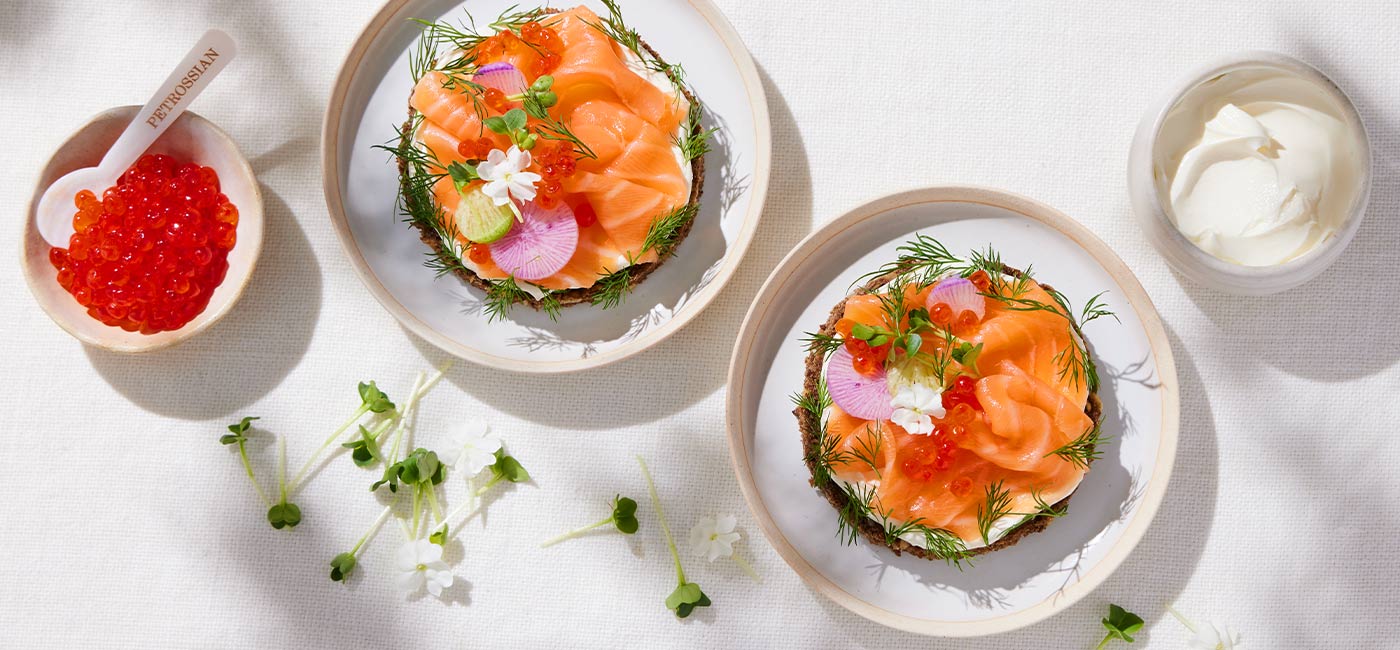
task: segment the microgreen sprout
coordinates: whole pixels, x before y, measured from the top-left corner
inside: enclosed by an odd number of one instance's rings
[[[486,118],[483,123],[486,128],[498,134],[507,135],[523,152],[534,148],[538,138],[527,130],[528,116],[522,109],[515,108],[510,110],[501,116],[494,116]]]
[[[358,390],[362,403],[348,420],[334,431],[305,463],[293,479],[288,487],[288,492],[294,492],[323,453],[333,443],[348,429],[367,413],[381,414],[394,409],[394,404],[376,385],[373,380],[367,383],[361,382],[358,386]]]
[[[225,445],[237,445],[238,452],[243,466],[248,477],[257,493],[265,504],[271,507],[272,503],[257,480],[253,469],[249,461],[246,450],[247,434],[252,421],[259,419],[258,417],[244,417],[238,423],[232,424],[226,428],[231,432],[220,437],[220,442]]]
[[[636,515],[637,503],[632,499],[616,495],[612,503],[613,508],[610,516],[597,522],[560,535],[541,544],[541,548],[548,547],[563,541],[580,536],[587,532],[606,525],[611,524],[621,533],[629,535],[636,533],[639,525]]]
[[[336,555],[331,561],[330,579],[334,581],[343,582],[353,571],[356,566],[358,553],[375,537],[382,526],[393,511],[393,503],[384,508],[380,515],[366,532],[349,551]]]
[[[529,481],[530,475],[516,458],[505,453],[504,449],[498,449],[495,453],[496,461],[489,467],[493,477],[484,485],[475,492],[477,496],[483,495],[502,480],[512,483],[519,483]]]
[[[362,467],[369,467],[381,459],[381,450],[378,444],[378,439],[395,423],[391,420],[386,420],[372,431],[362,425],[358,425],[359,437],[343,444],[342,447],[352,450],[352,459],[355,465]]]
[[[1106,628],[1107,634],[1100,643],[1096,646],[1096,650],[1102,650],[1112,640],[1116,638],[1129,643],[1134,643],[1133,634],[1137,633],[1144,625],[1143,619],[1115,604],[1109,604],[1109,616],[1101,620],[1102,625]]]
[[[297,505],[288,501],[288,485],[286,479],[286,460],[285,439],[278,438],[278,463],[279,487],[280,500],[271,506],[267,514],[267,518],[272,527],[279,530],[285,527],[292,528],[299,524],[301,520],[301,512]]]
[[[696,583],[687,581],[676,545],[670,531],[651,475],[643,458],[638,454],[637,459],[647,484],[649,495],[652,502],[674,563],[676,571],[678,586],[665,600],[666,607],[674,612],[678,618],[687,618],[696,607],[708,607],[712,602]]]

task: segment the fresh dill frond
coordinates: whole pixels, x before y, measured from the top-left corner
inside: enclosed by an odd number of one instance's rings
[[[970,554],[963,540],[946,529],[929,527],[920,519],[895,525],[888,518],[884,523],[886,543],[893,544],[893,540],[902,539],[912,534],[922,537],[925,549],[934,557],[962,570],[964,562],[971,567]]]
[[[616,0],[601,0],[608,11],[608,16],[600,18],[599,24],[587,23],[592,27],[630,50],[640,58],[644,58],[639,33],[627,26],[623,18],[621,10]]]
[[[591,303],[605,309],[611,308],[620,304],[632,287],[631,267],[624,267],[615,271],[610,271],[598,279],[595,286],[598,288],[591,298]]]
[[[549,289],[543,289],[543,296],[537,301],[540,309],[553,321],[557,322],[560,315],[562,305],[559,299],[557,291]]]
[[[1101,317],[1111,317],[1116,321],[1121,323],[1121,319],[1102,302],[1101,298],[1106,292],[1100,292],[1088,300],[1082,308],[1078,323],[1081,327],[1086,324]]]
[[[992,528],[997,520],[1012,514],[1012,502],[1010,490],[1004,487],[1004,481],[998,481],[985,487],[985,498],[983,503],[979,505],[977,515],[978,530],[985,544],[989,545],[993,542],[990,538]]]
[[[703,129],[701,125],[703,117],[703,107],[700,101],[696,100],[691,102],[687,115],[686,124],[683,137],[672,135],[672,143],[680,149],[686,161],[691,161],[702,156],[710,151],[710,141],[713,135],[718,131],[718,127]],[[672,79],[679,79],[678,75]]]
[[[1100,423],[1096,423],[1082,434],[1064,445],[1048,453],[1043,457],[1059,456],[1078,468],[1087,469],[1091,463],[1102,456],[1102,445],[1109,441],[1109,437],[1103,435]]]
[[[852,545],[858,540],[860,523],[871,517],[874,510],[877,490],[874,486],[858,483],[838,484],[846,497],[846,501],[838,513],[838,528],[837,535],[843,544]]]
[[[828,356],[843,345],[843,341],[840,337],[820,332],[809,332],[804,334],[801,341],[805,349],[811,352],[815,352],[820,351],[823,358]]]
[[[530,294],[520,287],[512,276],[503,279],[489,281],[484,310],[488,318],[488,322],[493,322],[499,319],[503,320],[508,315],[514,304],[526,301],[530,298]]]
[[[657,253],[659,258],[664,258],[672,252],[684,227],[694,219],[698,212],[698,205],[694,203],[687,203],[653,220],[644,239],[639,255],[653,250]]]
[[[856,435],[850,454],[857,461],[868,466],[879,478],[883,474],[877,462],[882,450],[883,438],[880,434],[880,423],[876,421],[868,425],[864,430],[865,436]]]

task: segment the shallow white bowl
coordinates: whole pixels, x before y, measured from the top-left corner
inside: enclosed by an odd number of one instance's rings
[[[1352,102],[1332,80],[1306,63],[1281,54],[1264,51],[1246,51],[1222,57],[1190,73],[1159,100],[1149,106],[1134,136],[1129,157],[1128,180],[1130,199],[1139,223],[1146,237],[1175,270],[1201,285],[1237,295],[1269,295],[1295,287],[1319,275],[1339,257],[1355,234],[1365,213],[1371,185],[1371,150],[1364,125]],[[1314,83],[1337,102],[1347,123],[1359,137],[1362,156],[1362,176],[1359,189],[1350,207],[1346,220],[1338,231],[1305,254],[1280,265],[1264,267],[1243,266],[1222,260],[1199,248],[1177,230],[1168,214],[1169,206],[1165,175],[1157,169],[1157,138],[1167,115],[1188,92],[1227,73],[1247,69],[1274,69],[1284,71]]]
[[[330,219],[350,262],[368,290],[406,329],[449,354],[496,369],[528,373],[561,373],[596,368],[625,359],[664,341],[701,313],[731,280],[757,231],[767,189],[771,158],[771,133],[766,97],[755,65],[733,28],[710,0],[654,0],[622,3],[625,18],[669,63],[682,65],[706,112],[704,125],[720,128],[705,161],[706,175],[699,213],[690,232],[673,257],[640,284],[621,305],[609,310],[586,304],[563,308],[557,321],[518,304],[506,318],[492,322],[483,311],[485,293],[424,266],[427,249],[416,232],[396,214],[399,176],[387,153],[374,147],[396,138],[396,128],[407,118],[407,101],[413,86],[408,58],[422,29],[409,18],[465,20],[469,11],[481,26],[517,2],[510,0],[387,0],[353,45],[332,88],[322,132],[323,183]],[[607,10],[600,0],[584,0],[560,5],[584,4],[601,13]]]
[[[34,216],[40,199],[51,183],[74,169],[96,166],[138,111],[138,106],[123,106],[103,112],[79,129],[62,144],[42,170],[28,207],[21,243],[21,266],[36,301],[59,326],[83,343],[115,352],[138,353],[169,347],[200,333],[228,313],[241,295],[251,275],[261,249],[263,229],[263,206],[260,191],[251,167],[228,135],[207,119],[187,110],[147,152],[166,154],[213,168],[218,174],[222,191],[239,210],[236,244],[228,255],[229,269],[223,282],[218,286],[205,310],[182,328],[148,335],[108,326],[90,317],[79,303],[57,283],[57,273],[48,258],[50,247],[37,230]]]
[[[812,588],[859,615],[888,626],[933,636],[960,637],[1001,633],[1025,626],[1063,611],[1103,582],[1140,542],[1165,494],[1174,463],[1178,429],[1178,387],[1171,347],[1152,301],[1126,265],[1099,239],[1073,219],[1042,203],[997,190],[973,187],[933,187],[890,195],[855,208],[807,237],[776,268],[760,290],[738,333],[729,371],[726,410],[730,450],[740,489],[762,531],[781,556]],[[816,329],[859,276],[892,260],[915,232],[934,237],[959,256],[993,245],[1012,267],[1035,268],[1076,306],[1098,293],[1120,320],[1098,319],[1083,328],[1103,380],[1098,393],[1104,404],[1103,432],[1112,438],[1077,489],[1066,515],[1015,546],[979,557],[965,570],[907,555],[900,557],[862,541],[848,547],[835,536],[838,514],[811,484],[790,396],[803,387],[805,352],[802,333]]]

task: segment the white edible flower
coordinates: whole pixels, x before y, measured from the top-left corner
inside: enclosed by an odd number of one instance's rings
[[[463,472],[467,478],[474,477],[495,462],[495,453],[503,447],[502,439],[491,431],[489,425],[479,420],[474,420],[463,425],[454,438],[453,445],[439,455],[440,459],[455,470]]]
[[[400,573],[396,581],[399,588],[410,595],[425,586],[430,594],[439,598],[443,590],[453,584],[454,577],[446,562],[442,560],[443,548],[425,539],[418,539],[407,542],[399,549],[396,560],[396,565]]]
[[[718,558],[732,556],[734,551],[733,546],[742,536],[735,530],[737,522],[733,515],[721,515],[717,517],[707,517],[699,520],[690,532],[690,544],[694,555],[706,557],[711,563]]]
[[[890,419],[911,434],[922,435],[931,434],[934,430],[932,418],[941,418],[947,415],[942,405],[941,393],[921,383],[913,383],[899,388],[890,401],[894,410]]]
[[[1209,622],[1195,626],[1194,635],[1190,642],[1190,647],[1197,650],[1232,650],[1243,645],[1237,632],[1233,632],[1228,626],[1218,626]]]
[[[1226,625],[1218,626],[1208,621],[1203,624],[1194,623],[1172,607],[1168,606],[1167,611],[1192,632],[1193,636],[1190,642],[1190,647],[1196,650],[1232,650],[1244,646],[1238,633],[1233,631]]]
[[[523,202],[533,200],[536,196],[535,184],[541,180],[541,175],[526,171],[532,163],[531,154],[513,145],[508,151],[496,149],[489,153],[487,159],[479,164],[476,171],[479,177],[487,182],[482,191],[492,199],[495,205],[500,206],[510,205],[513,198]]]

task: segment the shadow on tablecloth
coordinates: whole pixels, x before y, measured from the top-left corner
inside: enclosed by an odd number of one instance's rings
[[[264,247],[246,292],[231,312],[207,331],[174,348],[137,355],[122,355],[87,346],[83,347],[94,369],[114,388],[134,404],[152,413],[189,420],[205,420],[229,415],[254,402],[279,385],[306,352],[322,302],[321,271],[308,240],[286,203],[265,185],[261,187],[264,202],[265,222]]]

